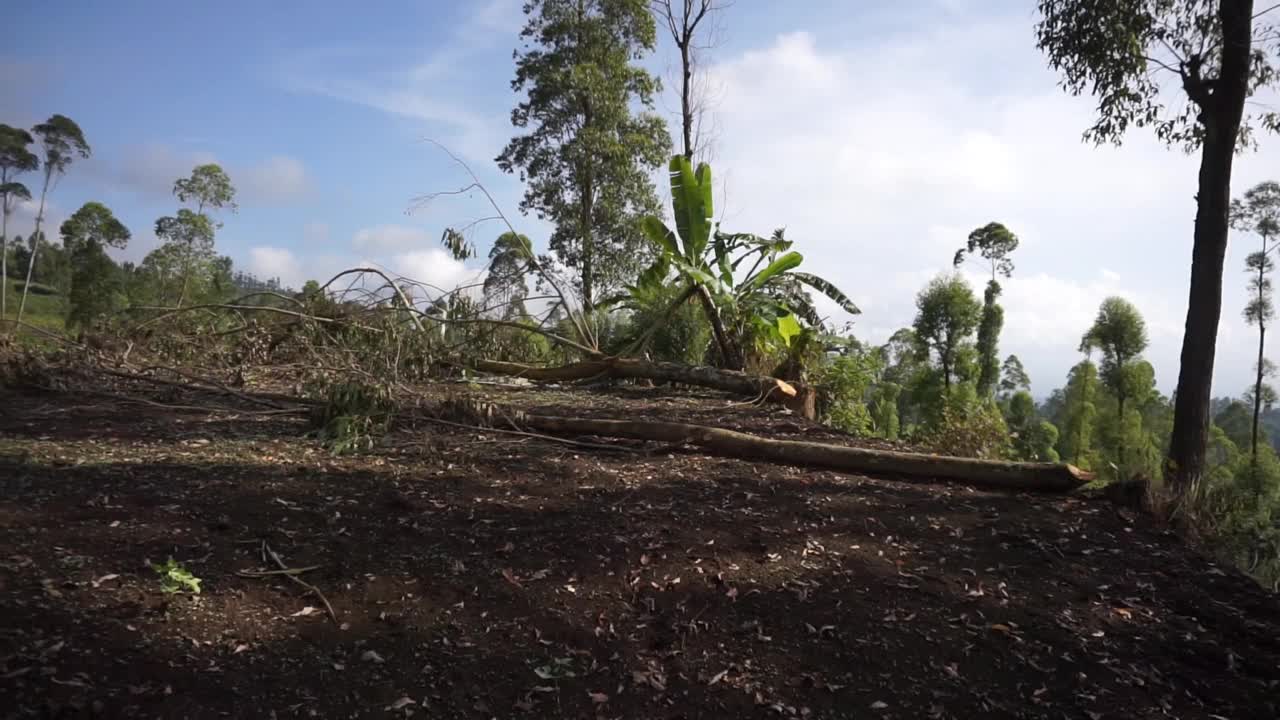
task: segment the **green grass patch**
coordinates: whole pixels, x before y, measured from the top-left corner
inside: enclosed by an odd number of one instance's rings
[[[47,331],[61,334],[65,333],[65,318],[68,306],[68,300],[54,290],[53,294],[37,294],[35,290],[37,285],[33,283],[32,292],[28,295],[23,317],[23,322]],[[21,281],[8,283],[5,295],[6,303],[6,319],[15,320],[21,299]],[[29,331],[24,330],[19,332],[18,336],[24,343],[43,344],[51,341]],[[45,289],[49,286],[39,286]]]

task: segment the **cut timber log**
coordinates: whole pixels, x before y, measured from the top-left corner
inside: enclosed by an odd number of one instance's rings
[[[669,362],[656,362],[624,357],[612,357],[547,368],[509,362],[486,360],[471,360],[467,364],[476,370],[498,374],[522,377],[538,382],[565,382],[605,377],[666,381],[708,388],[750,397],[757,397],[782,403],[807,419],[814,419],[814,394],[811,388],[797,386],[776,378],[704,366],[690,366]]]
[[[849,447],[804,441],[776,440],[724,429],[683,423],[580,418],[527,414],[519,417],[524,427],[552,434],[572,434],[690,444],[717,456],[826,468],[847,472],[905,476],[918,479],[962,481],[975,486],[1012,490],[1057,492],[1072,490],[1093,479],[1093,475],[1068,464],[997,461]]]

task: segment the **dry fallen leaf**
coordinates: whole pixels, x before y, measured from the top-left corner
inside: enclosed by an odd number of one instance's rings
[[[596,692],[588,692],[588,695],[594,704],[603,704],[609,702],[609,695],[604,693]]]
[[[888,708],[887,702],[879,701],[874,701],[870,706],[871,709],[878,710],[882,710]]]
[[[504,568],[502,571],[502,575],[509,583],[518,588],[523,588],[513,571],[509,568]]]
[[[711,679],[708,683],[708,687],[716,684],[724,678],[727,674],[728,670],[727,669],[721,671],[711,678]]]
[[[98,587],[103,583],[108,581],[117,579],[120,576],[117,574],[107,574],[91,581],[94,588]]]
[[[290,617],[306,617],[319,612],[317,608],[312,606],[305,606],[304,608],[290,615]]]
[[[402,709],[410,705],[416,704],[415,700],[406,696],[399,699],[384,709],[393,711]]]
[[[361,660],[367,662],[372,662],[380,664],[386,661],[384,658],[374,650],[366,650],[361,656]]]

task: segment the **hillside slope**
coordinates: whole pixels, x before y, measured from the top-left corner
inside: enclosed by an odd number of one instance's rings
[[[106,717],[305,717],[946,718],[1274,718],[1280,715],[1280,600],[1141,518],[1095,499],[982,492],[949,483],[914,483],[706,457],[676,449],[617,444],[611,449],[426,424],[400,428],[369,454],[336,458],[306,438],[304,418],[210,394],[129,387],[151,403],[100,395],[21,392],[0,399],[0,689],[12,718],[85,710]],[[510,403],[608,416],[686,419],[785,437],[839,438],[786,416],[707,395],[672,395],[659,390],[550,392],[527,389],[489,392]],[[166,594],[149,564],[172,557],[203,582],[200,595]],[[281,574],[268,549],[332,604]]]

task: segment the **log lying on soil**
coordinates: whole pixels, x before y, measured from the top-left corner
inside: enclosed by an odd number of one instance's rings
[[[522,416],[524,426],[546,433],[587,435],[690,444],[716,455],[826,468],[848,472],[907,476],[922,479],[963,481],[976,486],[1029,491],[1070,491],[1093,479],[1093,475],[1068,464],[997,461],[850,447],[804,441],[776,440],[725,429],[683,423],[577,418],[531,414]]]
[[[476,426],[504,425],[519,430],[532,430],[553,435],[587,435],[691,445],[716,456],[825,468],[854,473],[902,476],[918,479],[962,481],[976,486],[1011,490],[1052,492],[1073,490],[1094,478],[1093,474],[1067,464],[1028,462],[1010,462],[869,449],[805,441],[777,440],[715,427],[673,422],[585,418],[528,413],[469,398],[458,398],[442,402],[436,409],[437,417]]]
[[[690,366],[669,362],[656,362],[624,357],[612,357],[547,368],[516,363],[487,360],[472,360],[468,364],[476,370],[511,376],[523,377],[536,382],[564,382],[604,377],[638,379],[673,382],[723,391],[782,403],[807,419],[815,419],[813,389],[802,386],[797,386],[776,378],[704,366]]]

